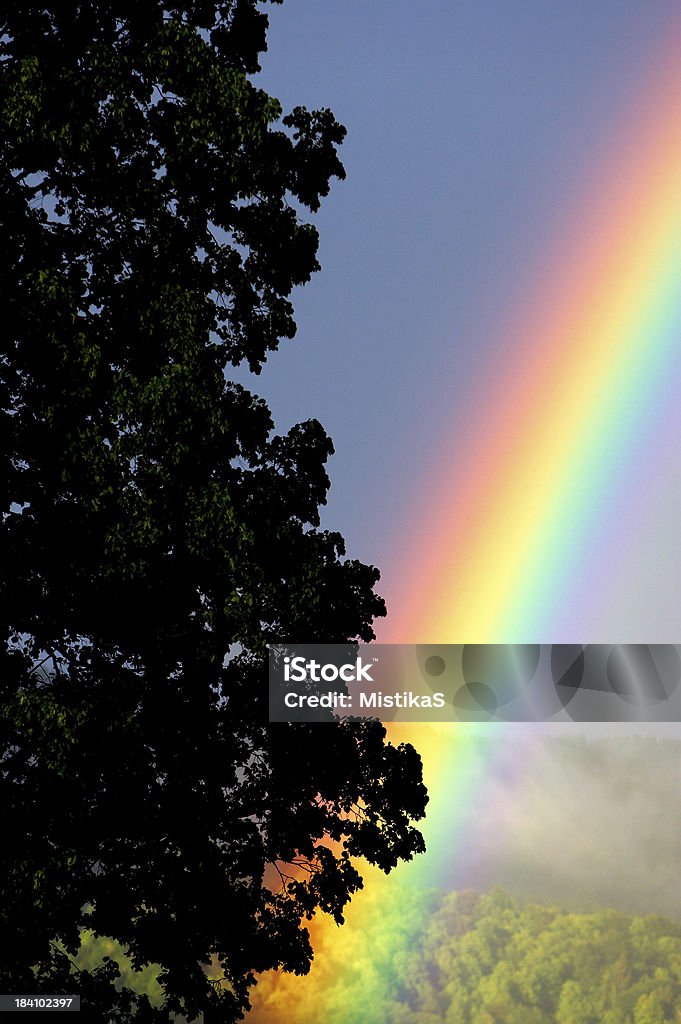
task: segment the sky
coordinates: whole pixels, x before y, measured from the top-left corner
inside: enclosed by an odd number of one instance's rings
[[[507,354],[508,326],[524,296],[537,287],[547,253],[569,228],[569,221],[616,134],[625,128],[629,110],[667,35],[679,24],[678,6],[668,0],[605,0],[564,3],[535,0],[408,3],[358,0],[290,0],[270,8],[269,48],[258,83],[290,106],[330,107],[349,132],[341,152],[348,180],[335,183],[317,218],[322,271],[294,294],[298,331],[248,384],[269,400],[279,430],[314,415],[327,428],[337,450],[328,467],[332,485],[323,524],[344,533],[350,555],[378,565],[384,574],[379,589],[392,607],[399,599],[402,552],[417,545],[429,499],[444,477],[455,476],[462,452],[473,442],[467,427],[485,400],[486,380]],[[660,641],[678,640],[681,552],[676,510],[681,496],[681,459],[653,460],[644,449],[628,464],[618,503],[619,530],[616,545],[606,528],[593,538],[588,562],[572,590],[570,627],[592,640],[617,635]],[[658,411],[653,444],[672,449],[681,429],[681,411],[668,401]],[[602,607],[580,622],[578,594],[603,574],[615,580]]]

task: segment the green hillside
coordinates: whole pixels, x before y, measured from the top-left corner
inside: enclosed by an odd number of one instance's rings
[[[364,919],[368,921],[352,951],[344,949],[345,958],[334,957],[334,945],[327,946],[308,979],[284,980],[289,998],[296,983],[301,985],[295,1024],[350,1024],[620,1024],[681,1024],[681,925],[658,915],[632,916],[610,909],[587,913],[567,912],[554,907],[518,903],[498,887],[483,896],[471,891],[409,893],[387,913],[379,906]],[[276,1012],[278,978],[264,978],[256,991],[252,1019],[263,1024]]]

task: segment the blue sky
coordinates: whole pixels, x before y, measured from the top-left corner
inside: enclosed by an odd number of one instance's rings
[[[406,500],[413,489],[427,502],[429,482],[437,472],[450,472],[445,445],[453,424],[484,389],[485,370],[501,354],[504,313],[532,283],[549,240],[559,234],[563,212],[574,205],[614,124],[622,115],[680,12],[672,0],[579,0],[569,3],[546,0],[385,2],[381,0],[290,0],[270,8],[269,48],[258,83],[290,106],[330,107],[349,132],[341,153],[348,180],[336,182],[318,217],[322,271],[294,296],[299,331],[248,384],[269,400],[279,429],[311,416],[319,418],[335,442],[336,454],[329,466],[332,488],[324,524],[342,530],[352,555],[387,568],[387,586],[397,570],[400,543],[412,543]],[[651,504],[649,528],[660,532],[660,560],[655,564],[618,566],[622,579],[648,579],[646,594],[628,594],[610,614],[614,624],[657,624],[673,602],[680,596],[677,513],[681,484],[679,466],[673,466]]]

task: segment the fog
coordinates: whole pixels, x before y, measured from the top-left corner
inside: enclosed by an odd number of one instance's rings
[[[604,905],[634,913],[661,913],[681,919],[681,739],[622,734],[589,738],[506,730],[503,740],[481,735],[475,750],[472,775],[478,777],[478,791],[473,813],[456,838],[444,879],[433,880],[455,889],[470,887],[481,891],[498,884],[520,898],[553,903],[578,910]],[[436,832],[446,835],[446,825],[441,820]]]

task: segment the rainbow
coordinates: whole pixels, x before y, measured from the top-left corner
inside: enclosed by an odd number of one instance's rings
[[[665,455],[655,449],[660,413],[673,403],[681,362],[681,45],[678,38],[611,141],[576,208],[566,211],[561,237],[544,255],[545,272],[534,277],[531,294],[518,297],[517,308],[499,327],[499,362],[478,386],[477,416],[455,424],[452,437],[440,446],[450,470],[435,487],[429,480],[427,513],[412,512],[412,543],[399,551],[400,567],[388,624],[378,638],[384,642],[541,642],[551,635],[565,642],[603,641],[603,637],[563,635],[560,606],[569,606],[570,589],[595,540],[618,526],[617,503],[630,471]]]
[[[479,382],[475,417],[456,427],[440,447],[449,470],[429,492],[428,509],[404,511],[411,535],[396,546],[397,584],[388,588],[390,616],[378,639],[383,642],[454,643],[622,642],[632,637],[566,636],[566,612],[592,552],[605,535],[620,530],[617,508],[632,470],[668,455],[657,446],[660,424],[681,380],[681,39],[674,38],[667,57],[656,68],[604,148],[579,203],[566,212],[557,241],[544,253],[543,268],[499,327],[498,361],[491,374]],[[376,871],[366,872],[368,890],[378,891],[380,901],[399,899],[400,886],[444,884],[450,879],[458,836],[472,846],[471,831],[497,765],[480,761],[478,740],[483,727],[390,726],[392,741],[410,740],[422,754],[431,803],[425,828],[428,854],[386,878]],[[324,948],[339,943],[350,952],[361,937],[365,894],[359,894],[341,931],[325,920],[313,923],[314,939],[320,955],[308,978],[264,978],[258,1000],[258,1021],[303,1024],[314,1019],[325,982]],[[607,598],[607,581],[593,581],[593,608]],[[491,724],[501,738],[510,727]],[[669,643],[679,637],[641,638]],[[372,984],[370,963],[363,981]]]

